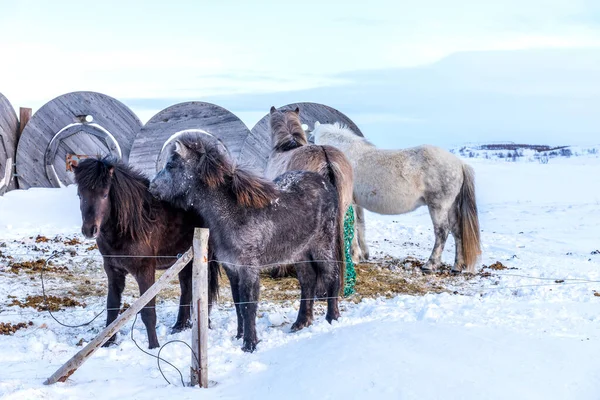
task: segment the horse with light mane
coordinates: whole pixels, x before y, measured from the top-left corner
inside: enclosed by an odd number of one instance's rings
[[[390,215],[408,213],[423,205],[427,205],[434,226],[435,242],[430,258],[422,268],[423,272],[432,272],[441,266],[441,255],[449,233],[453,235],[456,245],[455,260],[452,270],[455,274],[464,270],[470,273],[475,273],[475,265],[481,252],[479,224],[475,195],[474,176],[473,169],[451,153],[438,147],[426,145],[400,150],[383,150],[376,147],[364,138],[357,135],[349,128],[338,123],[332,124],[317,124],[312,134],[317,144],[334,146],[343,151],[350,161],[354,170],[354,200],[357,205],[375,213]],[[364,243],[364,231],[359,230],[360,242]]]

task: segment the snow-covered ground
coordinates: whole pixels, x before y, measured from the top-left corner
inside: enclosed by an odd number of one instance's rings
[[[114,399],[268,398],[487,399],[599,399],[600,391],[600,299],[594,291],[600,291],[600,254],[591,254],[600,248],[600,159],[594,155],[557,159],[547,164],[478,159],[467,161],[475,167],[484,252],[480,263],[487,266],[497,261],[511,268],[466,281],[457,292],[417,296],[399,295],[390,299],[363,299],[360,303],[344,302],[341,319],[329,326],[320,314],[312,326],[297,333],[289,333],[290,324],[295,318],[297,304],[262,302],[257,327],[261,341],[253,354],[243,353],[235,336],[235,314],[230,304],[222,303],[212,313],[213,328],[209,336],[209,379],[217,383],[207,390],[182,387],[177,374],[163,363],[170,386],[162,379],[155,360],[139,351],[131,339],[131,323],[121,331],[117,346],[100,350],[66,382],[44,387],[41,383],[78,350],[78,340],[90,341],[103,326],[103,316],[89,326],[75,329],[60,326],[45,312],[8,306],[8,295],[41,294],[38,275],[19,281],[3,270],[8,262],[0,257],[0,322],[33,322],[33,326],[9,336],[0,336],[0,397],[8,399],[68,399],[91,398]],[[35,248],[35,235],[78,237],[80,221],[78,203],[73,187],[62,189],[43,189],[11,192],[0,198],[0,247],[4,255],[32,252],[39,256],[45,244]],[[423,207],[408,215],[384,217],[368,213],[367,233],[373,257],[387,256],[427,258],[434,240],[427,211]],[[89,296],[86,308],[70,308],[55,315],[65,323],[76,324],[89,320],[104,304],[104,297]],[[176,317],[176,302],[165,303],[158,310],[160,343],[175,339],[189,341],[192,333],[167,334]],[[182,344],[170,344],[160,355],[179,367],[188,380],[190,351]],[[142,348],[146,348],[146,333],[140,320],[132,331]],[[449,239],[443,259],[450,264],[453,259],[453,241]],[[74,261],[69,267],[80,272],[85,268]],[[60,287],[53,287],[53,294],[60,294]]]

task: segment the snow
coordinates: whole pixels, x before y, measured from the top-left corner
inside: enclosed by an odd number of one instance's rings
[[[171,386],[162,379],[155,359],[142,353],[131,339],[131,323],[121,330],[117,346],[101,349],[66,382],[44,387],[41,383],[78,350],[78,340],[90,341],[104,326],[103,316],[87,327],[62,328],[45,312],[8,306],[7,295],[39,294],[39,276],[15,286],[10,274],[1,272],[5,261],[0,258],[0,322],[33,321],[34,326],[0,338],[0,397],[8,399],[71,399],[96,397],[106,399],[276,398],[481,399],[598,399],[600,388],[600,298],[593,293],[600,290],[600,255],[591,253],[599,249],[600,187],[595,184],[600,173],[599,157],[554,158],[547,164],[478,159],[467,160],[475,169],[484,253],[480,264],[487,265],[499,261],[511,269],[495,272],[488,278],[478,277],[459,284],[456,293],[427,294],[423,296],[398,295],[392,298],[363,299],[360,303],[342,302],[342,319],[329,325],[322,314],[316,315],[314,325],[297,333],[288,332],[297,312],[297,304],[261,301],[257,329],[261,341],[255,354],[242,353],[240,340],[235,339],[236,321],[232,305],[222,301],[211,316],[213,327],[209,335],[209,379],[214,382],[208,390],[183,387],[176,372],[161,363]],[[2,253],[33,252],[31,238],[39,234],[80,236],[80,215],[74,187],[59,189],[35,189],[11,192],[0,198],[0,242],[7,244]],[[367,214],[367,236],[373,257],[428,257],[434,240],[426,207],[397,217]],[[172,339],[191,341],[190,330],[171,335],[167,329],[176,321],[176,302],[158,302],[158,334],[161,345]],[[89,296],[86,308],[76,307],[55,313],[60,320],[74,325],[88,320],[104,307],[104,297]],[[160,356],[177,365],[188,381],[190,350],[182,344],[166,345]],[[143,349],[147,346],[144,326],[138,319],[132,333]],[[85,262],[73,261],[72,269],[102,276],[103,271],[87,269]],[[453,262],[453,242],[450,238],[443,255],[444,262]],[[60,284],[49,279],[48,285],[60,291]]]

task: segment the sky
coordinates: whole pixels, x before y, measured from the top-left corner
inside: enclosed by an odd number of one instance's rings
[[[350,1],[212,1],[60,0],[54,1],[0,0],[0,91],[15,105],[37,108],[58,95],[77,90],[95,90],[124,101],[145,120],[160,109],[177,101],[198,100],[223,101],[250,126],[277,101],[326,101],[355,119],[376,124],[385,118],[388,130],[394,126],[426,133],[433,139],[445,127],[466,133],[455,140],[475,140],[480,132],[488,132],[491,140],[516,140],[513,125],[524,131],[539,127],[531,140],[543,139],[543,122],[557,130],[552,139],[559,142],[566,126],[576,125],[576,142],[593,141],[600,124],[593,111],[599,104],[597,92],[600,42],[600,2],[593,0],[488,0]],[[438,99],[457,107],[448,97],[459,95],[466,108],[487,108],[481,113],[460,112],[449,122],[429,109],[443,108]],[[495,128],[494,114],[506,114],[517,103],[532,116],[513,119],[510,132]],[[388,110],[359,109],[364,98],[375,99],[383,89]],[[542,115],[576,107],[550,124]],[[348,101],[349,92],[355,93],[358,86],[362,97]],[[374,135],[385,138],[382,125]],[[552,99],[559,99],[550,106],[544,104]],[[401,146],[408,142],[390,141]],[[420,133],[411,142],[418,142]]]

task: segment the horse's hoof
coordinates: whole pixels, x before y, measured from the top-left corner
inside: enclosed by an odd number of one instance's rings
[[[429,275],[434,273],[435,271],[433,269],[425,268],[421,267],[421,272],[426,275]]]
[[[243,347],[240,349],[245,352],[251,353],[255,351],[258,341],[250,341],[246,342],[245,340]]]
[[[456,276],[457,275],[463,274],[462,273],[462,271],[460,270],[453,270],[455,269],[451,270],[451,274]]]
[[[334,316],[326,315],[326,319],[329,324],[331,324],[333,320],[335,320],[337,321],[340,316],[339,312],[337,312]]]
[[[312,321],[303,321],[301,322],[297,321],[292,325],[291,330],[291,332],[296,332],[302,330],[302,329],[311,325],[312,325]]]
[[[157,342],[155,343],[149,344],[148,349],[153,349],[161,347],[159,346],[161,345]]]
[[[107,348],[111,346],[116,345],[116,342],[114,340],[110,340],[108,341],[102,345],[103,348]]]
[[[173,334],[181,332],[192,327],[191,323],[189,321],[185,323],[176,323],[171,329],[171,334]]]

